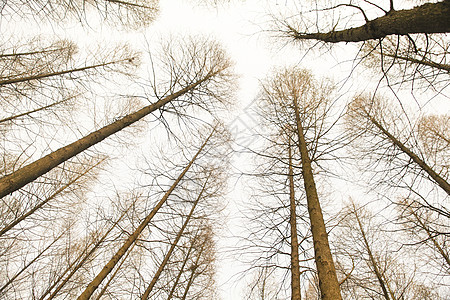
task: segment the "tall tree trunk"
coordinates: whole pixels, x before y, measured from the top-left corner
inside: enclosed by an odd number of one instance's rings
[[[75,97],[73,96],[69,97],[60,101],[55,102],[45,106],[23,113],[22,113],[15,115],[2,119],[0,119],[0,123],[2,123],[13,120],[17,118],[25,116],[30,115],[36,112],[42,111],[65,102]]]
[[[34,75],[33,75],[26,77],[21,77],[17,78],[0,80],[0,86],[16,83],[25,82],[58,76],[68,74],[85,71],[102,67],[107,67],[105,66],[116,64],[122,62],[131,61],[135,58],[128,58],[126,59],[121,59],[123,60],[109,62],[78,68],[76,68],[68,70],[60,71],[49,73],[45,73]]]
[[[417,223],[421,229],[425,231],[427,235],[429,240],[431,240],[434,246],[445,261],[449,268],[450,266],[450,258],[446,252],[436,239],[435,235],[431,232],[429,228],[421,219],[418,214],[414,211],[413,207],[409,206],[410,213],[413,215],[417,222]]]
[[[156,103],[149,105],[114,122],[66,146],[61,148],[14,172],[0,179],[0,198],[1,198],[17,190],[46,173],[63,162],[71,158],[119,131],[136,122],[147,115],[162,107],[171,101],[192,90],[215,74],[209,74],[208,76],[184,88],[177,92],[157,101]]]
[[[410,57],[399,55],[397,54],[383,53],[381,54],[395,59],[398,59],[417,64],[431,67],[450,72],[450,65],[448,64],[438,63],[425,58],[421,59],[418,59]]]
[[[68,275],[59,285],[55,290],[49,297],[47,300],[55,298],[59,292],[67,283],[70,279],[86,262],[104,242],[111,232],[123,218],[134,205],[134,203],[129,206],[113,224],[103,235],[94,245],[90,250],[76,265]],[[55,284],[51,287],[52,289],[55,285]]]
[[[0,295],[2,295],[6,288],[12,283],[25,271],[35,262],[50,248],[52,247],[52,245],[58,241],[68,229],[64,231],[55,239],[32,260],[27,264],[18,272],[12,277],[8,280],[8,282],[3,285],[0,289]]]
[[[99,300],[100,300],[108,288],[112,281],[120,270],[121,268],[121,267],[128,257],[133,250],[136,245],[136,243],[134,243],[130,248],[126,254],[122,259],[120,263],[117,267],[115,271],[110,277],[106,283],[103,287],[99,294],[98,294],[96,299]]]
[[[192,242],[191,242],[185,257],[176,278],[171,290],[168,295],[167,300],[171,300],[176,289],[178,285],[178,283],[181,277],[184,272],[184,269],[190,257],[191,251],[193,250],[194,246],[193,240]]]
[[[335,268],[328,240],[328,236],[324,222],[323,216],[316,188],[309,156],[301,122],[297,99],[294,97],[294,105],[297,127],[297,132],[299,143],[299,148],[301,156],[302,172],[305,190],[306,191],[307,203],[312,232],[315,256],[315,261],[317,268],[321,298],[325,300],[342,300],[340,290]]]
[[[378,263],[375,258],[373,254],[360,220],[356,206],[353,203],[353,211],[356,218],[358,224],[359,230],[363,238],[363,242],[367,252],[369,256],[370,264],[371,265],[379,283],[383,293],[384,298],[387,300],[391,300],[389,296],[389,294],[391,294],[392,300],[396,300],[395,296],[394,296],[392,291],[388,285],[388,283],[384,281],[384,277],[382,275],[381,271],[379,270]]]
[[[330,43],[347,42],[357,42],[383,38],[389,35],[403,35],[419,33],[445,33],[450,32],[450,0],[446,0],[436,3],[427,3],[409,10],[390,11],[384,16],[366,22],[363,26],[336,31],[332,31],[325,33],[302,33],[293,28],[289,27],[291,36],[295,39],[302,40],[312,39]]]
[[[208,182],[209,178],[207,178],[202,188],[187,217],[181,228],[178,233],[175,239],[172,243],[169,249],[159,267],[151,282],[148,287],[145,291],[141,298],[143,300],[147,300],[152,290],[169,260],[174,250],[183,234],[184,231],[190,220],[199,201],[205,190],[207,182]]]
[[[83,172],[76,177],[60,188],[47,198],[32,208],[27,212],[0,230],[0,237],[11,229],[18,224],[34,213],[41,208],[51,200],[55,198],[56,197],[73,184],[88,173],[93,169],[103,162],[106,159],[103,159]]]
[[[300,273],[298,248],[299,248],[298,240],[297,227],[296,204],[295,198],[294,179],[293,167],[292,162],[292,154],[291,145],[290,142],[288,146],[289,162],[289,184],[290,194],[289,192],[290,200],[290,220],[291,242],[291,300],[301,300]]]
[[[450,184],[443,178],[432,169],[426,162],[421,159],[401,142],[396,138],[381,125],[376,119],[369,115],[367,111],[365,111],[367,118],[387,137],[390,142],[398,148],[404,153],[409,156],[409,158],[413,161],[425,172],[450,196]]]
[[[129,248],[136,240],[158,211],[166,201],[171,194],[188,171],[204,148],[215,131],[214,129],[191,160],[169,189],[162,198],[153,209],[130,236],[127,239],[122,246],[110,260],[103,268],[99,273],[88,285],[82,294],[78,298],[78,300],[86,300],[90,298],[97,288],[106,277],[112,270],[121,258],[127,251]]]
[[[197,268],[202,254],[204,250],[204,245],[201,245],[201,247],[199,251],[195,261],[192,267],[191,268],[191,273],[187,284],[185,290],[181,299],[184,300],[186,300],[187,295],[194,281]]]

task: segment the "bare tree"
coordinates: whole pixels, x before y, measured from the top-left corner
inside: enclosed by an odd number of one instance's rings
[[[437,185],[450,196],[450,186],[447,180],[448,172],[434,169],[425,156],[416,145],[417,140],[414,136],[413,132],[405,132],[403,128],[396,128],[394,124],[395,119],[400,120],[395,114],[389,112],[387,108],[389,103],[378,98],[373,99],[369,97],[360,96],[355,98],[348,108],[348,124],[355,137],[368,137],[372,140],[371,144],[380,149],[380,145],[384,144],[383,149],[391,148],[389,151],[398,152],[407,157],[407,161],[403,161],[402,166],[399,170],[411,170],[411,162],[424,174],[431,180],[437,184]],[[400,163],[402,158],[398,155],[392,154],[393,159],[387,157],[386,161],[391,161],[395,163]],[[371,155],[376,155],[377,151],[370,151]],[[413,150],[420,150],[417,153]],[[386,157],[386,153],[381,155]],[[392,105],[390,109],[392,112]],[[401,129],[403,131],[400,135]]]
[[[450,3],[446,0],[435,3],[426,3],[411,9],[399,10],[394,10],[394,1],[389,1],[391,6],[387,10],[376,4],[368,1],[362,1],[360,5],[352,3],[340,3],[334,6],[317,11],[325,12],[331,10],[337,10],[341,8],[354,9],[360,12],[364,19],[364,25],[340,30],[336,30],[338,24],[334,24],[332,28],[326,29],[321,32],[307,32],[308,28],[296,28],[297,26],[286,23],[286,34],[297,40],[303,40],[312,39],[330,43],[345,42],[357,42],[383,38],[390,35],[406,35],[420,33],[445,33],[450,31],[450,24],[447,17],[450,11]],[[361,5],[369,3],[385,14],[370,21]]]
[[[168,198],[188,171],[202,151],[203,151],[212,135],[214,134],[214,129],[206,139],[197,152],[174,182],[170,188],[165,194],[164,196],[147,216],[140,224],[138,228],[128,237],[126,241],[92,281],[88,285],[85,290],[77,299],[89,299],[94,292],[101,283],[112,270],[116,265],[120,259],[127,251],[138,238],[143,230],[145,229],[154,216],[167,200]]]
[[[319,85],[308,72],[292,68],[276,74],[264,87],[264,97],[266,102],[286,107],[284,109],[291,112],[286,116],[294,117],[294,120],[285,119],[292,124],[292,130],[296,136],[301,160],[301,171],[306,197],[315,255],[315,261],[317,269],[322,299],[341,299],[337,277],[328,241],[328,237],[315,183],[312,167],[312,159],[316,158],[317,142],[325,131],[325,116],[330,109],[328,95],[331,86]]]
[[[158,11],[158,1],[154,0],[114,0],[76,1],[67,0],[63,1],[44,1],[40,0],[26,1],[8,1],[2,7],[1,16],[18,15],[29,17],[37,17],[54,21],[64,21],[68,17],[81,21],[88,22],[89,17],[91,11],[97,11],[100,18],[107,22],[123,25],[129,27],[138,27],[148,25],[155,17]]]
[[[445,296],[438,290],[439,284],[435,276],[428,278],[428,273],[415,266],[421,256],[415,251],[409,251],[401,246],[410,236],[403,231],[396,231],[392,223],[384,221],[382,215],[374,215],[367,208],[351,202],[344,208],[338,232],[341,237],[337,242],[337,255],[347,272],[345,281],[341,283],[341,289],[346,297],[362,299],[385,299],[389,300],[400,299],[416,299],[421,296],[425,299],[441,299]],[[349,260],[353,266],[348,265]]]
[[[163,98],[100,129],[66,146],[59,149],[16,171],[0,179],[0,197],[7,195],[20,188],[39,177],[68,159],[82,152],[90,147],[134,123],[147,115],[160,109],[169,103],[174,104],[180,100],[179,98],[186,97],[181,103],[180,108],[184,105],[199,105],[206,107],[202,100],[202,96],[206,95],[210,96],[214,96],[216,92],[207,85],[212,82],[212,86],[222,83],[230,78],[226,71],[231,65],[220,48],[215,43],[199,53],[199,48],[188,48],[182,49],[183,54],[192,55],[184,60],[195,57],[194,61],[185,61],[182,69],[170,56],[169,60],[172,64],[168,67],[174,67],[172,80],[169,91],[180,84],[184,84],[186,80],[190,80],[189,84],[185,85],[179,90]],[[187,46],[192,46],[196,44],[191,44]]]

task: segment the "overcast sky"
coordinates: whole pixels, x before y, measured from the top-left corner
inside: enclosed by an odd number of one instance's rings
[[[1,28],[2,34],[14,32],[16,36],[32,35],[45,33],[65,37],[70,37],[80,43],[96,40],[103,41],[113,40],[130,42],[136,45],[142,45],[143,37],[152,42],[170,34],[200,34],[210,36],[220,41],[228,51],[235,64],[235,69],[239,76],[239,88],[236,95],[236,111],[228,122],[233,126],[238,126],[237,135],[240,129],[251,130],[252,126],[256,126],[249,110],[243,110],[250,105],[257,95],[259,82],[276,66],[297,65],[310,69],[318,76],[329,76],[336,82],[340,82],[349,76],[355,49],[351,44],[331,51],[317,51],[315,56],[304,56],[305,52],[295,45],[274,38],[268,30],[272,19],[270,15],[287,9],[291,1],[279,0],[268,1],[272,4],[261,4],[266,1],[250,0],[244,1],[232,0],[233,4],[222,4],[217,7],[195,5],[195,0],[188,1],[176,0],[161,0],[160,5],[160,16],[149,28],[130,33],[114,34],[115,31],[94,21],[90,22],[91,28],[86,30],[87,36],[82,34],[78,23],[64,29],[48,25],[32,26],[22,23],[19,27],[2,19]],[[223,300],[232,300],[241,299],[244,284],[235,282],[237,277],[232,277],[244,267],[238,263],[225,259],[219,260],[218,271],[218,283]],[[237,228],[234,223],[239,207],[239,201],[244,201],[240,182],[228,198],[230,204],[224,214],[230,216],[228,220],[229,233],[236,233]],[[377,82],[370,82],[361,77],[359,81],[348,81],[340,93],[349,97],[354,93],[367,89]],[[227,238],[219,241],[218,250],[223,258],[223,250],[228,243],[234,243],[235,239]],[[242,163],[242,157],[236,156],[234,160],[235,165]],[[339,63],[346,60],[351,63],[345,64]],[[359,76],[356,72],[353,78]],[[440,109],[435,105],[434,110]],[[236,140],[242,136],[235,136]]]

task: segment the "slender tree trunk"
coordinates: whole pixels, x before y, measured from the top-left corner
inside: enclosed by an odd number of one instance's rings
[[[5,284],[0,288],[0,295],[2,295],[6,288],[25,271],[45,253],[48,249],[52,247],[52,245],[58,241],[63,235],[67,230],[66,230],[63,232],[53,241],[44,249],[32,260],[27,264],[17,273]]]
[[[171,194],[196,160],[198,156],[205,147],[212,135],[216,130],[214,129],[188,164],[159,202],[157,204],[146,218],[145,218],[134,232],[134,233],[130,235],[123,245],[103,268],[100,272],[88,285],[85,290],[78,298],[78,300],[86,300],[90,298],[97,288],[106,277],[112,270],[121,258],[127,251],[129,248],[136,240],[158,211],[166,201]]]
[[[68,275],[59,285],[55,290],[49,297],[48,299],[52,299],[56,297],[59,292],[67,283],[70,279],[86,262],[103,243],[112,231],[128,212],[131,208],[133,204],[129,206],[127,210],[122,213],[118,220],[113,223],[113,224],[103,235],[94,245],[89,252],[85,255],[83,259],[81,259]],[[55,286],[53,284],[52,288]]]
[[[104,67],[122,62],[129,61],[133,59],[134,58],[129,58],[125,59],[122,59],[122,60],[104,63],[78,68],[67,70],[49,73],[45,73],[24,77],[10,79],[0,80],[0,86],[16,83],[32,81],[33,80],[38,80],[51,77],[74,73],[102,67]]]
[[[69,265],[59,277],[55,280],[51,286],[47,288],[43,294],[39,297],[39,300],[43,300],[51,291],[64,277],[76,264],[76,263],[82,259],[85,254],[87,250],[88,249],[84,249],[73,262],[69,264]]]
[[[316,188],[309,156],[301,122],[297,99],[294,97],[294,105],[297,127],[297,132],[302,163],[302,172],[305,190],[306,191],[307,203],[311,226],[311,230],[313,238],[315,257],[315,261],[317,268],[321,298],[325,300],[342,300],[333,259],[331,253],[328,240],[328,236],[324,222],[323,216]]]
[[[63,192],[66,189],[77,181],[92,170],[93,169],[103,162],[106,159],[103,159],[97,163],[89,168],[85,171],[73,179],[56,191],[46,199],[12,222],[8,225],[3,228],[0,232],[0,237],[18,224],[34,213],[43,206]]]
[[[365,112],[369,120],[388,138],[390,142],[398,148],[404,153],[409,156],[412,161],[413,161],[425,172],[450,196],[450,184],[432,169],[426,162],[421,159],[414,153],[402,143],[391,134],[376,120],[372,117],[366,112]]]
[[[199,251],[195,261],[192,267],[191,268],[191,273],[187,284],[183,295],[181,299],[184,300],[185,300],[190,289],[194,281],[195,277],[196,271],[198,267],[199,262],[201,258],[201,256],[204,250],[204,246],[202,244],[201,247]]]
[[[432,241],[433,244],[447,264],[450,268],[450,259],[448,255],[441,246],[436,240],[435,236],[432,233],[428,227],[420,218],[417,214],[412,207],[409,207],[411,213],[414,217],[419,225],[420,228],[424,230],[427,234],[428,235],[428,239]]]
[[[291,300],[300,300],[301,298],[300,276],[299,257],[298,249],[299,247],[298,241],[297,226],[296,205],[295,196],[294,181],[294,177],[292,161],[292,156],[291,145],[290,142],[288,147],[289,161],[289,182],[290,194],[289,192],[290,200],[290,218],[291,240]]]
[[[184,271],[184,269],[188,261],[192,250],[193,250],[194,244],[195,243],[191,242],[186,255],[181,266],[174,283],[170,292],[167,298],[167,300],[171,300],[176,289],[178,285],[178,283]]]
[[[66,102],[75,97],[69,97],[69,98],[59,101],[52,103],[46,106],[41,107],[27,112],[12,116],[5,118],[0,120],[0,123],[2,123],[13,120],[20,117],[30,115],[36,112],[38,112],[52,107],[60,104]]]
[[[369,256],[370,264],[371,265],[379,283],[383,293],[384,298],[387,300],[391,300],[389,296],[392,292],[390,288],[387,288],[388,283],[385,283],[384,279],[379,269],[378,264],[374,257],[370,246],[368,241],[357,211],[357,209],[353,203],[353,210],[358,224],[359,230],[363,238],[364,245]],[[396,300],[396,299],[392,293],[392,300]]]
[[[128,257],[133,250],[136,245],[136,243],[134,243],[130,248],[126,254],[122,259],[120,263],[113,274],[110,277],[106,283],[103,287],[99,294],[98,294],[96,299],[99,300],[100,300],[108,288],[110,284],[117,274],[120,271],[121,267]]]
[[[403,56],[395,54],[384,53],[381,55],[383,55],[394,58],[399,59],[417,64],[431,67],[450,72],[450,65],[446,64],[439,63],[423,58],[425,59],[417,59],[410,57]]]
[[[189,222],[200,199],[204,192],[209,178],[208,177],[202,188],[187,217],[176,237],[164,258],[152,280],[148,287],[145,291],[141,298],[142,300],[146,300],[149,296],[156,283],[165,267],[169,260],[174,250],[183,234],[184,231]]]
[[[14,58],[22,56],[26,56],[38,54],[50,53],[59,51],[60,52],[68,48],[69,47],[64,47],[60,48],[57,48],[49,49],[34,51],[27,52],[5,53],[0,54],[0,58],[14,57]]]
[[[55,151],[20,169],[0,179],[0,198],[1,198],[17,190],[41,176],[60,164],[107,138],[139,120],[149,114],[162,107],[166,104],[184,94],[192,90],[215,74],[212,74],[200,80],[171,95],[159,100],[155,103],[147,106],[116,121],[70,144]]]
[[[409,10],[391,11],[383,16],[367,22],[363,26],[337,31],[332,31],[325,33],[301,33],[290,27],[292,38],[300,40],[312,39],[330,43],[345,42],[357,42],[383,38],[389,35],[403,35],[419,33],[445,33],[450,32],[450,0],[446,0],[436,3],[427,3]]]

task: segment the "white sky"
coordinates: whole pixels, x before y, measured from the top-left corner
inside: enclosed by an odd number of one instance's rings
[[[78,26],[63,30],[59,28],[47,26],[36,27],[8,28],[3,20],[1,30],[3,34],[7,31],[14,31],[16,35],[28,35],[33,31],[37,34],[43,32],[52,32],[57,35],[68,36],[80,42],[93,39],[103,41],[107,41],[111,39],[130,41],[139,45],[143,36],[148,36],[150,40],[172,33],[201,34],[213,37],[223,44],[235,62],[235,70],[240,75],[238,91],[236,97],[237,103],[236,116],[245,121],[249,119],[245,112],[239,111],[249,105],[255,97],[258,90],[258,81],[266,76],[273,67],[296,64],[313,70],[314,74],[321,76],[327,75],[338,81],[349,74],[349,65],[337,64],[346,56],[352,59],[351,53],[355,49],[350,45],[326,54],[316,56],[313,61],[309,55],[307,59],[302,59],[302,52],[295,46],[275,42],[275,39],[268,38],[268,34],[263,32],[263,28],[268,29],[270,18],[267,12],[276,11],[286,5],[287,1],[281,0],[274,0],[272,5],[261,5],[263,1],[253,0],[241,1],[235,0],[231,5],[223,4],[217,8],[197,6],[193,9],[195,0],[190,1],[172,0],[162,0],[160,4],[161,12],[158,18],[147,30],[133,33],[120,35],[114,35],[110,29],[91,23],[91,28],[87,31],[89,36],[81,35]],[[242,293],[243,284],[235,283],[231,277],[237,272],[242,270],[242,266],[229,260],[222,261],[218,268],[218,281],[221,295],[224,300],[231,300],[242,299]],[[230,204],[225,214],[232,216],[237,215],[237,203],[243,200],[238,186],[229,197]],[[371,83],[363,80],[346,88],[355,91],[361,91]],[[219,240],[219,250],[228,243],[233,243],[232,239]],[[236,230],[233,218],[229,218],[228,225],[231,231]],[[237,163],[242,163],[236,158]]]

